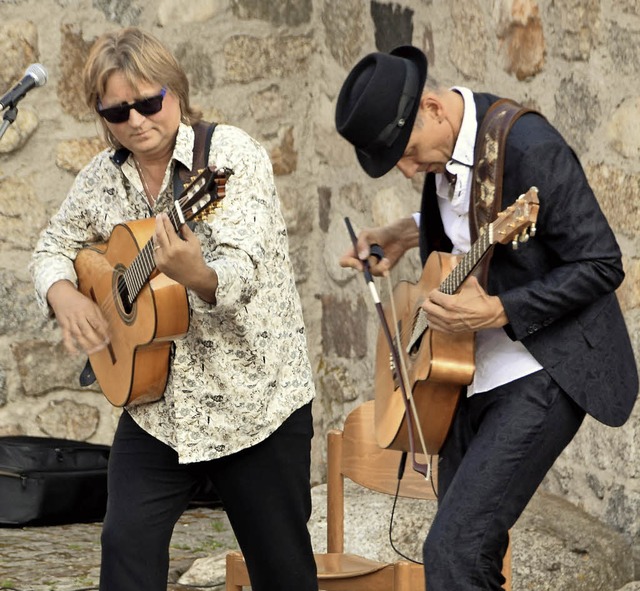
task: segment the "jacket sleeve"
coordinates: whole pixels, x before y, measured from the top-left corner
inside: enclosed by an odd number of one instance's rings
[[[528,146],[512,158],[511,169],[505,176],[505,187],[515,187],[522,193],[532,186],[538,187],[540,204],[536,236],[516,251],[512,251],[510,246],[498,246],[495,251],[490,276],[497,277],[493,288],[501,300],[510,321],[506,329],[511,338],[520,340],[566,317],[571,316],[617,288],[624,278],[620,250],[613,233],[588,183],[578,159],[568,145],[558,137]]]

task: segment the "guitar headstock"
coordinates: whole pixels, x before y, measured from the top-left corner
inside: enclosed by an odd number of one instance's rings
[[[220,205],[220,201],[224,198],[226,191],[225,186],[228,179],[233,173],[232,169],[209,166],[199,171],[188,184],[175,204],[177,217],[180,223],[190,220],[203,221],[213,210]]]
[[[530,236],[535,236],[536,224],[539,208],[538,189],[532,186],[526,193],[522,195],[510,206],[498,214],[498,217],[489,226],[489,230],[492,234],[492,238],[491,242],[497,242],[504,244],[511,242],[514,249],[517,248],[518,242],[526,242]]]

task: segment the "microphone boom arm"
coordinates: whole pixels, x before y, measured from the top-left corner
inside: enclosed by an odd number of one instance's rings
[[[17,107],[14,106],[6,110],[3,116],[3,120],[0,124],[0,140],[10,125],[14,122],[17,117],[18,112]]]

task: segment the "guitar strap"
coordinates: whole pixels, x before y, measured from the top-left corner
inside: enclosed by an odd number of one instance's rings
[[[193,126],[195,134],[193,153],[193,160],[191,171],[181,164],[177,164],[174,170],[173,179],[173,188],[175,198],[180,195],[191,177],[194,176],[207,165],[212,136],[217,123],[210,123],[202,121]],[[82,387],[89,386],[95,382],[96,378],[88,358],[87,361],[79,377],[79,382]],[[125,148],[120,148],[112,157],[115,163],[121,166],[128,156],[130,152]]]
[[[487,225],[495,220],[502,207],[503,174],[507,135],[518,118],[527,113],[537,113],[537,111],[524,107],[510,99],[500,99],[491,105],[481,124],[476,143],[472,183],[471,204],[469,219],[471,239],[471,243],[474,243]],[[488,271],[492,252],[489,252],[480,264],[478,270],[474,273],[485,289],[487,285]]]
[[[198,172],[207,166],[212,136],[217,124],[201,121],[192,126],[195,134],[193,153],[193,161],[191,170],[187,169],[184,165],[177,163],[173,175],[173,187],[175,199],[181,194],[185,185],[189,183],[190,178],[198,174]]]

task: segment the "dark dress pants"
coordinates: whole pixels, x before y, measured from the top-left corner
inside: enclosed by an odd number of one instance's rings
[[[432,591],[493,591],[501,589],[505,579],[501,576],[502,562],[507,546],[509,532],[559,455],[572,439],[583,421],[585,414],[561,389],[543,369],[506,385],[467,398],[464,394],[439,460],[439,503],[437,513],[423,547],[427,590]]]
[[[176,452],[142,430],[126,412],[122,414],[111,451],[108,480],[108,505],[102,535],[101,591],[166,591],[169,562],[169,547],[173,529],[203,478],[208,478],[218,493],[246,560],[254,591],[317,591],[316,569],[307,525],[311,510],[310,483],[310,445],[313,431],[310,403],[292,414],[275,433],[259,444],[230,456],[210,461],[179,465]]]

